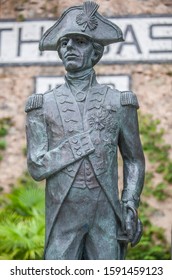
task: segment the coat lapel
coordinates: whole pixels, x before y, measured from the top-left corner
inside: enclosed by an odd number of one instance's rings
[[[75,99],[73,95],[69,89],[66,85],[62,85],[61,87],[54,90],[54,95],[60,114],[63,125],[64,131],[65,131],[65,135],[73,135],[77,133],[79,133],[84,130],[83,129],[81,114],[79,108]]]
[[[83,131],[83,127],[81,114],[79,108],[75,99],[72,93],[68,87],[64,84],[60,88],[56,88],[54,91],[54,96],[60,115],[63,126],[64,132],[64,138],[68,138]],[[81,163],[81,159],[80,161],[77,161],[71,165],[63,169],[62,172],[67,174],[74,179],[77,171]]]
[[[105,172],[104,157],[104,153],[102,153],[101,133],[101,129],[103,129],[103,127],[100,118],[101,120],[102,105],[103,107],[105,96],[106,98],[106,94],[108,87],[99,85],[93,88],[92,88],[87,97],[86,104],[85,103],[84,117],[85,121],[84,122],[84,130],[90,130],[92,140],[95,147],[95,152],[89,155],[89,159],[94,167],[95,174],[98,175]]]
[[[94,116],[99,112],[100,112],[101,107],[104,101],[105,95],[106,95],[107,87],[99,85],[90,89],[87,95],[86,102],[85,102],[83,118],[84,120],[84,130],[87,130],[91,128],[90,125],[90,118]]]

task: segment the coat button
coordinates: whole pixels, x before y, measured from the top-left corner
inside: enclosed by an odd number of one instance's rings
[[[83,155],[82,154],[82,152],[80,151],[78,151],[75,153],[79,156]]]
[[[72,143],[76,144],[77,142],[78,144],[78,140],[74,138],[73,140],[72,138]]]
[[[85,165],[86,170],[90,170],[90,168],[88,164]]]

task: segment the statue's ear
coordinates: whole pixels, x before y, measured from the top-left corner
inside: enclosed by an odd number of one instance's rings
[[[100,55],[97,51],[97,50],[94,49],[93,55],[93,59],[96,60],[98,59]]]
[[[101,52],[98,52],[95,48],[94,51],[92,55],[92,62],[93,66],[98,63],[99,59],[100,60],[102,56],[102,54],[99,53]]]

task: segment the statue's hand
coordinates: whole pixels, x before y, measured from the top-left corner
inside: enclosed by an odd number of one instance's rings
[[[139,218],[138,217],[136,209],[132,208],[134,207],[127,206],[126,221],[125,226],[126,224],[126,231],[127,235],[132,247],[136,245],[140,240],[142,235],[142,224]]]
[[[132,241],[133,238],[135,233],[136,227],[136,221],[135,216],[133,212],[130,208],[127,208],[126,219],[125,223],[127,236],[128,236],[129,241]]]

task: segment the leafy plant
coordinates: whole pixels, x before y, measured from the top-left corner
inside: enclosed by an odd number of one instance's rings
[[[145,196],[149,196],[152,195],[153,189],[152,191],[153,181],[154,176],[153,172],[151,172],[147,171],[145,174],[145,180],[144,184],[143,193]]]
[[[167,193],[165,192],[167,188],[167,184],[163,182],[160,183],[156,185],[156,186],[152,192],[152,193],[154,196],[155,197],[159,200],[165,200],[167,197]]]
[[[12,124],[12,122],[10,118],[1,118],[0,121],[0,137],[3,137],[7,135],[8,133],[8,131],[10,127]]]
[[[39,186],[27,175],[21,179],[19,183],[19,187],[15,187],[10,194],[3,194],[3,199],[1,196],[0,206],[1,204],[0,211],[0,259],[23,259],[21,260],[30,259],[42,259],[43,253],[45,228],[44,215],[45,210],[44,207],[44,189]],[[26,185],[21,185],[22,180],[26,182]]]
[[[5,150],[7,145],[5,140],[3,139],[4,140],[0,140],[0,150]]]
[[[8,133],[8,131],[10,127],[12,124],[11,119],[9,118],[1,118],[0,121],[0,150],[3,151],[6,149],[7,145],[5,138],[5,137]],[[2,161],[3,157],[2,152],[0,152],[0,161]]]
[[[164,178],[167,182],[172,183],[172,161],[168,161],[168,163],[166,163],[166,167],[164,171]]]
[[[159,200],[164,200],[168,197],[167,188],[167,183],[172,183],[172,164],[169,155],[170,145],[166,145],[163,138],[164,130],[159,128],[160,121],[153,119],[152,115],[145,115],[139,114],[139,118],[140,132],[144,151],[152,165],[151,171],[146,172],[144,189],[143,190],[143,196],[153,196]],[[154,226],[150,221],[150,215],[155,210],[145,203],[141,203],[139,210],[139,215],[142,222],[144,226],[144,230],[142,238],[140,242],[137,246],[133,248],[129,248],[127,255],[127,259],[155,260],[170,260],[170,246],[166,240],[163,229],[159,227]],[[162,173],[162,182],[155,185],[154,180],[156,172]]]
[[[149,114],[145,115],[139,113],[139,120],[140,132],[144,151],[147,155],[150,162],[154,165],[154,169],[152,174],[157,172],[162,174],[162,182],[155,187],[153,181],[154,174],[149,183],[149,187],[147,184],[147,180],[145,183],[146,189],[145,194],[153,195],[159,200],[164,200],[168,195],[166,191],[167,183],[172,183],[172,162],[169,156],[169,151],[171,148],[171,146],[166,144],[163,137],[164,135],[164,130],[159,127],[160,121],[153,119],[153,116]],[[150,174],[146,174],[146,180],[149,175]]]

